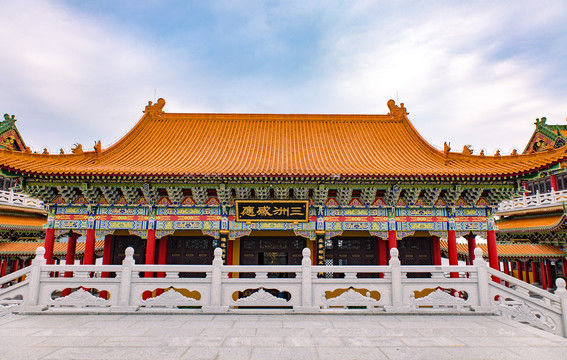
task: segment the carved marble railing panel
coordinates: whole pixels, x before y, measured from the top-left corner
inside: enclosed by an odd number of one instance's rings
[[[565,288],[565,281],[561,278],[556,279],[557,291],[553,294],[526,283],[513,277],[500,272],[493,269],[489,269],[489,274],[499,279],[501,283],[490,281],[490,297],[500,314],[512,319],[553,333],[562,336],[567,337],[567,291]],[[510,287],[503,286],[506,281]]]
[[[197,296],[193,295],[194,292],[189,291],[186,289],[177,289],[170,287],[160,294],[154,297],[150,297],[146,299],[141,301],[141,306],[148,307],[155,307],[176,308],[182,306],[196,306],[201,305],[200,301],[201,297],[197,291]],[[189,296],[182,294],[182,290],[186,290],[189,294],[196,297]]]
[[[499,205],[498,212],[505,212],[524,209],[550,207],[560,205],[567,201],[567,190],[563,190],[559,191],[553,191],[549,193],[540,194],[539,192],[534,195],[527,196],[523,196],[510,200],[502,201]]]
[[[44,208],[43,201],[40,200],[21,193],[17,193],[12,190],[8,191],[0,190],[0,204],[3,204],[15,206],[29,207],[31,208],[42,209]]]
[[[88,307],[104,307],[109,306],[109,301],[106,299],[95,295],[90,291],[85,290],[83,287],[79,287],[79,288],[73,291],[68,295],[54,298],[54,291],[51,296],[52,304],[56,307],[60,307],[64,306],[69,307],[77,307],[81,308]]]

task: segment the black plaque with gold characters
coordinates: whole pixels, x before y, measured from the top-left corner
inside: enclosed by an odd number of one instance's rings
[[[236,221],[249,222],[308,222],[308,215],[309,203],[307,200],[303,201],[262,201],[258,200],[254,201],[250,201],[236,200]]]

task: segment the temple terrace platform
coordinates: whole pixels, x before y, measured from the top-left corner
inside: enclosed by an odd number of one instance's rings
[[[116,314],[100,315],[24,315],[8,314],[0,318],[0,359],[138,359],[180,359],[294,359],[480,359],[567,359],[567,339],[497,316],[475,315],[325,315],[278,314],[270,315],[247,314],[203,315]]]

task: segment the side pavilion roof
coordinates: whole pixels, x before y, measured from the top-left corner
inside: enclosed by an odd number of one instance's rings
[[[256,177],[263,176],[286,177],[352,177],[375,178],[419,177],[512,177],[551,166],[566,159],[566,146],[541,153],[504,156],[469,155],[465,148],[462,154],[437,149],[425,141],[410,123],[405,107],[396,105],[393,100],[388,101],[390,113],[383,115],[312,115],[290,114],[199,114],[162,112],[166,101],[159,99],[157,103],[148,105],[143,116],[130,132],[115,144],[103,150],[99,146],[88,152],[76,149],[74,154],[54,155],[4,150],[0,150],[0,168],[26,175],[131,176],[174,176]]]

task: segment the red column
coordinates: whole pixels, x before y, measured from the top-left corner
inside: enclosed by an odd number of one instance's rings
[[[158,256],[158,264],[163,265],[167,264],[167,254],[168,242],[168,238],[169,237],[165,236],[160,239],[159,243]],[[166,272],[158,272],[157,276],[162,278],[166,276]]]
[[[528,284],[531,283],[530,280],[529,276],[529,272],[530,266],[526,260],[526,263],[524,264],[525,276],[526,279],[525,280]]]
[[[432,236],[432,243],[433,259],[434,265],[440,265],[442,264],[441,260],[441,256],[440,239],[438,236]]]
[[[66,257],[66,265],[73,265],[75,261],[76,243],[77,238],[77,234],[73,233],[71,233],[68,238]],[[65,277],[73,277],[73,272],[65,272]]]
[[[11,273],[13,273],[17,271],[18,269],[19,263],[19,259],[15,258],[17,259],[14,259],[14,260]]]
[[[388,265],[388,242],[384,239],[379,238],[381,239],[378,239],[378,264],[381,265]],[[380,272],[380,278],[383,278],[384,274]]]
[[[93,265],[95,262],[94,256],[95,238],[95,229],[87,229],[86,237],[85,250],[84,259],[83,263],[86,265]]]
[[[467,236],[468,249],[469,253],[469,258],[471,266],[473,264],[474,256],[474,250],[476,247],[476,236],[472,233]]]
[[[45,255],[44,255],[47,264],[53,264],[53,256],[54,242],[55,238],[54,237],[55,233],[53,228],[49,228],[47,229],[46,230],[46,234],[44,246],[45,250]]]
[[[505,274],[510,275],[509,269],[509,265],[507,261],[504,261],[503,264],[503,269]]]
[[[505,273],[505,274],[510,275],[509,263],[508,261],[504,261],[503,264],[503,269]],[[508,288],[509,287],[509,283],[507,282],[505,282],[505,284]]]
[[[546,260],[545,262],[546,264],[546,270],[548,283],[548,287],[551,289],[555,288],[554,280],[552,276],[551,268],[551,264],[550,262]]]
[[[2,259],[1,267],[0,272],[0,277],[2,277],[6,275],[6,271],[7,267],[8,259]]]
[[[497,250],[496,235],[494,230],[488,230],[487,233],[487,242],[489,262],[489,266],[494,269],[499,270],[499,266],[498,255]],[[493,277],[493,281],[498,282],[499,282],[499,278]]]
[[[154,264],[155,260],[155,250],[156,244],[155,233],[155,229],[149,229],[147,233],[146,254],[145,264]],[[153,273],[151,272],[145,272],[145,277],[153,277]]]
[[[545,264],[546,260],[544,259],[541,263],[540,261],[541,278],[542,288],[545,290],[547,290],[548,286],[547,285],[547,281],[546,266]]]
[[[233,263],[233,241],[227,240],[227,265],[232,265]],[[314,261],[316,258],[316,254],[313,254],[311,255]]]
[[[113,235],[109,234],[105,236],[105,237],[103,249],[103,257],[102,264],[105,265],[110,265],[112,248],[112,243]],[[101,276],[104,278],[108,278],[110,273],[106,272],[102,272]]]
[[[516,262],[517,266],[517,273],[516,275],[518,279],[523,281],[523,267],[521,262],[519,261]]]
[[[535,260],[531,262],[531,266],[532,272],[533,283],[538,283],[539,281],[537,271],[537,265],[536,267],[537,261],[536,262]]]
[[[563,276],[566,277],[567,277],[567,259],[563,259]]]
[[[458,265],[458,255],[457,250],[456,235],[455,230],[448,230],[448,249],[449,265],[456,266]],[[456,272],[451,272],[450,276],[452,277],[450,278],[458,278],[460,273]]]
[[[552,189],[554,191],[557,191],[557,184],[556,177],[555,175],[552,175],[550,176]]]
[[[384,239],[379,239],[378,242],[378,257],[379,265],[388,265],[388,243],[389,242]]]
[[[388,260],[389,258],[389,254],[391,249],[393,248],[397,248],[397,237],[396,230],[389,230],[388,233]]]

